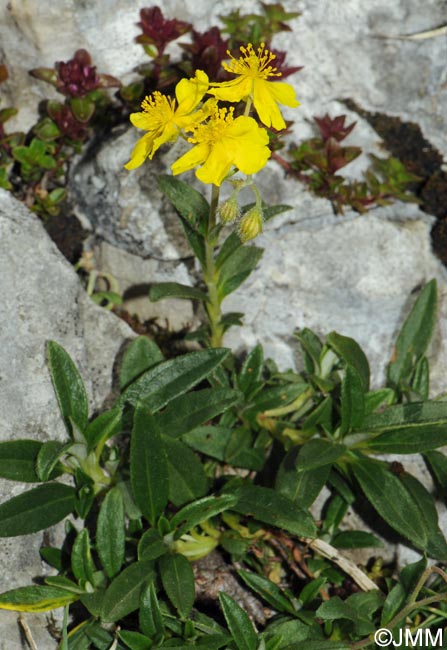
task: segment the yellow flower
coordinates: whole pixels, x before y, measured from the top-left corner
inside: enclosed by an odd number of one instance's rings
[[[177,85],[175,91],[176,99],[163,95],[157,90],[142,102],[143,111],[130,114],[130,120],[135,127],[148,131],[137,143],[131,155],[131,159],[124,167],[129,170],[139,167],[149,156],[150,160],[162,144],[175,141],[181,130],[206,118],[207,113],[195,110],[201,101],[208,88],[208,76],[203,71],[197,70],[194,79],[182,79]]]
[[[268,148],[269,137],[265,129],[259,127],[257,123],[253,118],[244,116],[233,118],[233,108],[218,108],[215,103],[210,109],[211,113],[210,118],[207,122],[188,128],[194,135],[188,140],[196,145],[173,164],[170,168],[175,176],[200,165],[195,175],[204,183],[212,183],[219,187],[234,166],[242,172],[248,175],[258,172],[266,163],[271,154]]]
[[[222,101],[238,102],[243,99],[251,99],[262,123],[277,130],[285,129],[286,125],[279,109],[278,104],[294,107],[298,107],[295,91],[291,85],[283,82],[274,82],[268,81],[269,77],[277,77],[282,75],[276,68],[269,64],[277,57],[266,48],[262,42],[256,53],[253,48],[252,44],[240,48],[242,55],[237,61],[228,50],[227,54],[232,58],[229,64],[222,64],[226,71],[239,75],[236,79],[226,82],[212,84],[213,88],[209,92]]]

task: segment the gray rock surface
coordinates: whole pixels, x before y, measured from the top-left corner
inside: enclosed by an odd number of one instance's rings
[[[0,441],[28,438],[44,441],[65,438],[64,428],[46,363],[45,344],[50,339],[56,340],[68,351],[78,366],[86,384],[90,400],[91,412],[100,409],[112,390],[113,365],[122,345],[134,336],[131,330],[118,318],[93,304],[82,287],[76,273],[51,242],[39,220],[7,192],[0,190],[0,303],[3,307],[1,320],[2,344],[0,351]],[[40,559],[39,552],[44,532],[18,538],[0,539],[0,592],[29,584],[33,576],[41,575],[46,566]],[[29,646],[23,646],[15,612],[0,612],[0,650],[19,650]],[[49,650],[56,645],[45,629],[45,616],[25,616],[39,650]],[[0,503],[20,493],[31,486],[8,481],[0,480]],[[52,545],[60,532],[57,526],[45,533],[45,543]]]

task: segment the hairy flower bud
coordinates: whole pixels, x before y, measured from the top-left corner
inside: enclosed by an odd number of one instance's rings
[[[235,221],[240,215],[240,209],[235,195],[232,195],[229,199],[224,202],[219,208],[219,212],[220,220],[224,223],[231,223]]]
[[[239,236],[242,242],[244,243],[256,237],[262,232],[263,226],[263,216],[262,209],[258,206],[254,206],[243,216],[239,224]]]

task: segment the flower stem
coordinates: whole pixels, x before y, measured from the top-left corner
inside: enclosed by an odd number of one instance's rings
[[[213,185],[207,231],[205,238],[205,263],[202,267],[203,277],[207,287],[208,297],[208,301],[206,307],[210,328],[210,345],[214,348],[222,346],[223,328],[221,321],[221,302],[218,295],[217,285],[219,276],[215,264],[216,226],[216,219],[219,196],[219,187]]]

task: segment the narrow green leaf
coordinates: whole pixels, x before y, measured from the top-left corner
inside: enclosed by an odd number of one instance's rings
[[[154,560],[160,557],[168,551],[168,548],[159,532],[155,528],[151,528],[143,533],[138,544],[138,560]]]
[[[199,523],[206,521],[212,517],[233,507],[237,502],[237,496],[230,494],[224,494],[220,496],[212,496],[203,498],[185,506],[174,515],[170,521],[172,528],[176,528],[174,539],[177,539],[190,530]]]
[[[59,522],[74,510],[76,494],[72,487],[59,483],[54,482],[44,484],[21,494],[0,505],[0,537],[10,537],[29,534],[45,529]]]
[[[163,587],[169,599],[184,620],[188,617],[194,603],[195,595],[194,574],[190,563],[183,555],[177,554],[168,554],[161,557],[159,561],[159,568]]]
[[[261,258],[263,253],[263,249],[252,246],[244,246],[235,250],[225,261],[221,266],[219,271],[218,290],[220,299],[222,299],[237,289],[251,273],[255,269]]]
[[[161,409],[173,399],[185,393],[191,388],[209,375],[228,356],[229,350],[225,349],[210,349],[192,352],[161,363],[147,371],[133,382],[122,394],[118,403],[121,407],[126,401],[135,406],[139,402],[143,402],[153,412]]]
[[[203,302],[209,301],[207,295],[202,291],[193,287],[174,282],[164,282],[162,283],[158,283],[151,285],[149,292],[149,298],[152,302],[156,302],[168,298],[199,300]]]
[[[341,359],[356,370],[360,378],[364,393],[369,390],[370,373],[369,364],[365,354],[361,348],[355,340],[349,337],[343,336],[334,331],[326,337],[326,341]]]
[[[425,285],[403,325],[397,339],[393,358],[388,367],[388,378],[393,388],[403,381],[407,381],[413,369],[414,365],[426,351],[432,336],[436,320],[437,300],[437,281],[433,279]]]
[[[120,433],[122,426],[122,407],[116,407],[104,412],[99,415],[88,425],[84,435],[88,445],[88,450],[91,451],[98,447],[103,445],[109,439]]]
[[[245,360],[243,364],[240,372],[237,378],[238,385],[240,389],[245,395],[249,395],[252,390],[257,387],[261,379],[262,375],[264,357],[263,354],[263,349],[261,345],[257,345],[250,353]]]
[[[83,528],[78,534],[73,545],[71,556],[71,568],[74,576],[79,581],[81,585],[85,585],[87,583],[94,584],[94,575],[96,568],[94,565],[91,554],[91,547],[88,529]]]
[[[114,579],[105,592],[102,608],[102,613],[101,617],[104,622],[112,623],[121,619],[137,609],[140,604],[140,600],[143,590],[148,583],[154,579],[154,571],[152,562],[137,561],[133,563],[125,569]]]
[[[122,390],[146,371],[153,367],[164,360],[164,356],[155,342],[146,336],[140,336],[133,340],[124,353],[119,374],[120,387]]]
[[[365,394],[362,379],[357,371],[353,366],[347,365],[345,371],[342,382],[341,391],[341,424],[340,431],[342,435],[347,433],[353,429],[361,426],[365,413]]]
[[[107,576],[112,579],[119,571],[124,561],[125,543],[125,530],[124,507],[122,495],[119,489],[116,486],[107,493],[101,506],[98,515],[96,535],[96,549]]]
[[[257,650],[257,635],[251,622],[247,614],[231,597],[220,591],[219,599],[227,624],[238,650]]]
[[[257,471],[261,470],[264,464],[266,456],[265,451],[262,447],[254,447],[254,437],[252,431],[247,427],[242,426],[233,429],[229,437],[227,445],[225,449],[224,461],[229,464],[234,466]]]
[[[365,415],[369,415],[375,412],[380,406],[384,405],[388,406],[394,402],[395,396],[394,391],[389,388],[385,388],[372,391],[365,394]]]
[[[202,464],[199,459],[185,444],[178,440],[163,435],[163,441],[166,451],[168,464],[169,484],[169,499],[174,505],[178,507],[188,502],[201,497],[206,493],[208,486],[207,479]]]
[[[412,426],[417,426],[429,423],[436,425],[447,425],[447,402],[439,401],[430,401],[426,402],[415,402],[391,406],[379,413],[372,413],[363,420],[361,431],[386,431],[402,429],[406,429]]]
[[[424,454],[424,457],[428,463],[438,488],[443,494],[447,494],[447,457],[444,453],[437,451],[429,451]]]
[[[414,502],[412,497],[396,475],[392,473],[384,463],[365,458],[361,458],[351,464],[352,470],[363,491],[368,499],[381,517],[395,530],[413,543],[419,548],[425,550],[427,546],[427,533],[424,522],[419,509]]]
[[[138,632],[126,630],[119,630],[118,635],[119,639],[123,641],[130,650],[150,650],[153,646],[151,639],[144,635]]]
[[[306,371],[310,374],[320,375],[320,362],[323,345],[317,335],[311,330],[307,328],[295,331],[294,335],[300,343],[303,352]]]
[[[130,457],[130,470],[133,495],[136,503],[145,517],[153,526],[167,504],[169,488],[169,478],[166,454],[164,445],[154,419],[145,408],[137,407],[134,416],[134,421],[131,438]]]
[[[193,228],[204,234],[208,222],[208,218],[210,207],[208,203],[201,193],[186,183],[170,175],[159,175],[158,180],[159,186],[162,191],[167,197],[173,206],[188,223]]]
[[[424,356],[417,362],[411,382],[412,391],[415,392],[419,399],[424,400],[428,400],[429,396],[430,382],[430,372],[428,359]]]
[[[347,549],[383,547],[383,543],[372,534],[365,531],[342,531],[333,538],[331,542],[336,548]]]
[[[433,497],[424,486],[424,485],[409,473],[404,473],[399,476],[401,482],[412,497],[414,502],[420,511],[421,517],[424,522],[428,540],[426,550],[429,556],[443,562],[447,561],[447,542],[438,524],[438,514]]]
[[[16,611],[33,612],[46,612],[69,604],[78,599],[77,595],[66,590],[55,587],[43,585],[34,585],[17,588],[0,594],[0,609]]]
[[[426,452],[443,446],[447,444],[447,424],[434,424],[421,424],[386,432],[368,440],[367,445],[369,450],[374,453],[409,454]]]
[[[49,368],[60,409],[65,425],[69,434],[73,434],[72,420],[82,433],[85,429],[88,422],[88,400],[83,381],[76,366],[64,348],[54,341],[47,342],[47,352]]]
[[[62,469],[54,471],[60,459],[73,445],[71,442],[67,444],[52,440],[44,442],[39,452],[36,462],[36,470],[40,481],[46,481],[58,474],[62,474]]]
[[[299,448],[294,446],[286,455],[281,463],[277,473],[275,485],[276,491],[291,499],[298,506],[304,509],[309,508],[320,493],[328,478],[331,468],[330,463],[308,471],[297,471],[296,465]]]
[[[39,478],[36,472],[36,464],[38,455],[43,443],[35,440],[27,439],[22,440],[0,442],[0,477],[5,479],[24,482],[38,482]]]
[[[180,220],[187,240],[194,254],[199,262],[204,266],[206,262],[206,252],[205,239],[203,235],[197,230],[189,224],[188,220],[179,215]]]
[[[80,587],[77,583],[63,576],[57,575],[59,576],[49,576],[45,577],[45,584],[69,591],[70,592],[81,595],[85,593],[84,589]]]
[[[238,503],[232,508],[237,512],[251,516],[260,521],[288,531],[293,534],[306,537],[315,537],[316,533],[316,526],[310,514],[306,511],[300,508],[289,498],[269,488],[252,485],[245,485],[230,491],[238,497]]]
[[[345,445],[331,442],[320,438],[314,438],[304,444],[301,449],[297,458],[296,465],[297,472],[308,471],[326,465],[331,465],[347,452]]]
[[[243,246],[242,242],[237,232],[233,231],[227,238],[223,243],[216,258],[216,267],[218,271],[229,257],[237,250]]]
[[[141,594],[141,604],[139,612],[139,621],[142,632],[151,638],[158,641],[163,639],[165,631],[162,614],[153,582],[150,582]]]
[[[236,571],[248,587],[249,587],[277,611],[295,615],[296,611],[295,607],[292,605],[288,597],[284,594],[283,590],[274,583],[261,575],[251,572],[243,570]]]
[[[223,461],[225,457],[225,452],[228,441],[232,433],[231,429],[226,427],[209,425],[196,428],[182,436],[182,440],[189,446],[195,450],[216,459]]]
[[[205,422],[213,419],[214,417],[227,410],[241,400],[242,394],[237,391],[230,389],[219,389],[211,388],[196,391],[181,396],[171,401],[164,411],[157,415],[157,419],[158,427],[161,433],[176,438],[180,437]]]

